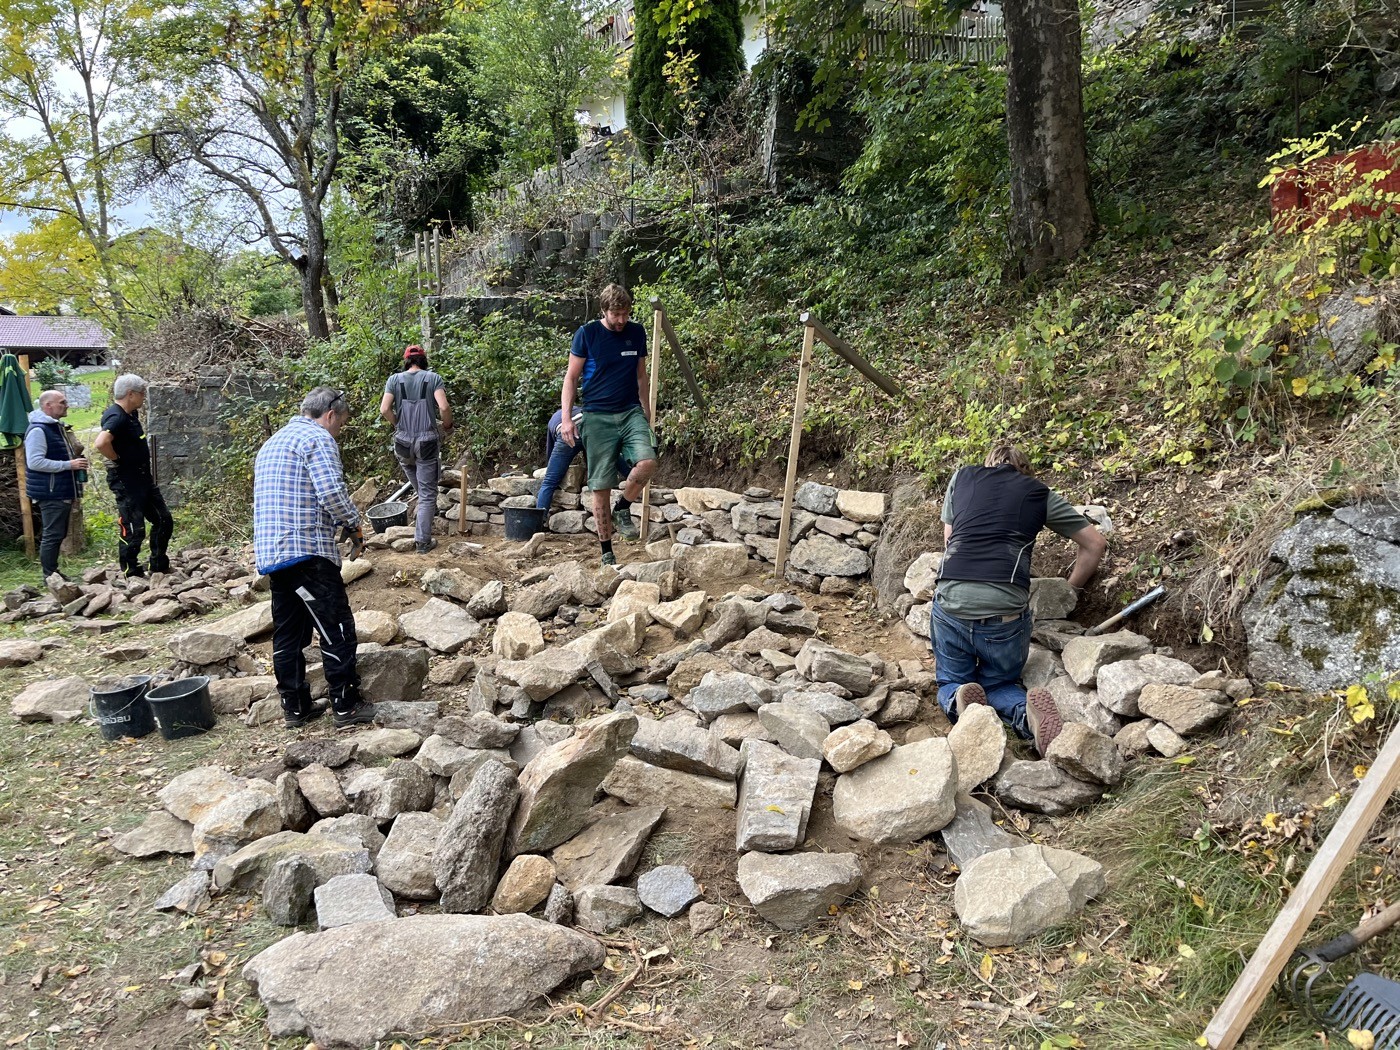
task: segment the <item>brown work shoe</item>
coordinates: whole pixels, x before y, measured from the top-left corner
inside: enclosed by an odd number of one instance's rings
[[[967,683],[959,686],[955,694],[955,711],[958,716],[962,715],[968,706],[976,704],[984,705],[988,703],[984,688],[978,683]]]
[[[1052,694],[1046,688],[1035,688],[1028,691],[1026,703],[1027,722],[1032,733],[1037,750],[1043,758],[1051,744],[1063,730],[1063,722]]]

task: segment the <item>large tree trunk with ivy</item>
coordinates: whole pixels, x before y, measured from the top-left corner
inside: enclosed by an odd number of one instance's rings
[[[1007,126],[1010,160],[1011,242],[1021,274],[1031,274],[1075,256],[1091,236],[1095,221],[1090,195],[1081,83],[1081,25],[1077,0],[1007,0],[1003,8],[1007,37]]]

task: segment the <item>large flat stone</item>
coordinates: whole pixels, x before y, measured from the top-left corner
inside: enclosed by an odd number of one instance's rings
[[[632,805],[660,804],[670,808],[702,809],[717,808],[733,809],[736,801],[736,785],[734,781],[695,775],[652,765],[630,756],[623,756],[601,784],[604,792]]]
[[[665,807],[660,805],[614,808],[568,841],[555,848],[552,855],[560,882],[571,891],[575,892],[589,885],[605,885],[625,878],[632,873],[651,834],[664,815]]]
[[[392,1034],[422,1035],[453,1024],[517,1013],[577,973],[601,966],[604,946],[585,934],[518,914],[505,916],[417,915],[384,922],[358,923],[313,934],[295,933],[254,957],[242,970],[267,1009],[268,1034],[275,1040],[305,1034],[322,1046],[368,1047]]]
[[[741,852],[750,850],[773,851],[792,850],[803,843],[814,800],[821,763],[818,759],[794,757],[773,744],[752,739],[744,744],[745,761],[736,822],[736,849]]]
[[[476,772],[440,833],[433,859],[434,878],[441,892],[441,907],[446,912],[472,912],[484,909],[491,898],[506,836],[519,794],[516,776],[498,762],[488,762]]]
[[[801,929],[827,916],[831,908],[839,905],[859,887],[862,875],[859,858],[853,854],[809,853],[779,855],[754,851],[741,856],[738,866],[738,881],[742,891],[761,917],[783,929],[792,930]]]
[[[284,831],[258,840],[217,862],[213,870],[213,884],[221,892],[236,890],[256,891],[273,865],[286,858],[297,857],[304,859],[314,867],[321,881],[327,881],[337,875],[368,872],[371,866],[368,851],[339,839],[318,835]]]
[[[954,889],[954,907],[971,937],[988,946],[1007,946],[1024,942],[1074,917],[1088,900],[1103,894],[1106,884],[1101,864],[1079,854],[1041,845],[1027,845],[983,854],[963,869]]]
[[[946,739],[936,738],[896,747],[888,754],[839,777],[833,795],[833,816],[838,826],[855,837],[878,843],[913,842],[944,827],[954,817],[958,777],[954,755]]]
[[[446,653],[455,653],[467,643],[479,637],[483,630],[482,625],[464,609],[445,599],[434,597],[417,610],[399,616],[399,624],[403,633],[436,651]]]
[[[740,763],[739,752],[708,730],[673,720],[661,721],[639,717],[636,732],[630,743],[630,753],[651,764],[699,775],[737,780]]]

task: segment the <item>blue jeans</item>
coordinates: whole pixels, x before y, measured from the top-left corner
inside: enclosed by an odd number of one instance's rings
[[[546,472],[537,496],[536,508],[542,510],[550,507],[556,490],[563,481],[571,464],[582,448],[582,440],[577,441],[575,445],[571,446],[561,438],[555,440],[553,448],[546,467]],[[625,478],[633,468],[620,454],[617,461],[617,468],[621,477]]]
[[[998,617],[987,620],[965,620],[950,615],[935,601],[931,608],[931,641],[936,663],[937,699],[949,719],[955,721],[954,696],[958,687],[966,683],[976,683],[982,686],[993,709],[1022,739],[1031,737],[1026,717],[1026,691],[1018,684],[1028,655],[1032,632],[1032,618],[1028,609],[1015,619],[1003,622]]]

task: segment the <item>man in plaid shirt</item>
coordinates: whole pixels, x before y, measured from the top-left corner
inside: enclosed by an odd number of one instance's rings
[[[303,651],[310,642],[314,625],[319,640],[336,728],[372,722],[374,707],[361,699],[356,664],[357,631],[341,577],[336,535],[338,526],[360,534],[360,515],[348,493],[336,438],[351,413],[343,393],[325,386],[313,389],[302,402],[300,413],[263,445],[255,460],[254,542],[258,571],[270,578],[273,622],[273,668],[288,728],[298,728],[321,716],[325,709],[312,703]]]

